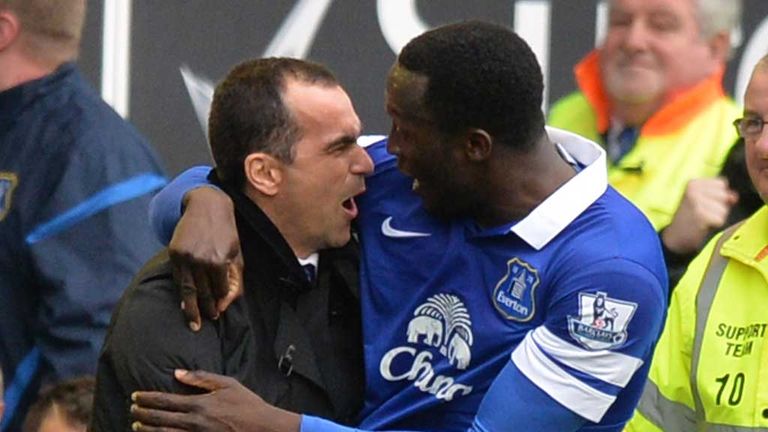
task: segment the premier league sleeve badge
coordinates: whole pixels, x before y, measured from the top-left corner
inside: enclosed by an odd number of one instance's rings
[[[528,263],[516,257],[507,262],[507,271],[505,275],[497,284],[493,294],[493,303],[495,307],[506,319],[521,322],[528,322],[535,314],[535,289],[540,285],[539,272]]]
[[[570,335],[585,348],[592,350],[614,349],[619,347],[627,340],[627,328],[637,308],[637,304],[610,298],[605,292],[586,293],[582,292],[579,295],[579,316],[568,316],[568,327]]]

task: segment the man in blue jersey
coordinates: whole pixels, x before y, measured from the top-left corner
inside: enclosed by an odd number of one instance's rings
[[[367,192],[358,199],[357,230],[361,246],[361,306],[363,312],[367,394],[358,429],[349,429],[315,417],[290,413],[267,405],[233,381],[202,372],[176,372],[180,381],[212,391],[200,397],[139,392],[134,410],[138,429],[152,431],[157,426],[196,430],[295,431],[405,430],[476,431],[619,431],[630,417],[644,384],[649,361],[665,315],[667,290],[663,258],[654,230],[638,210],[607,185],[604,153],[592,142],[559,130],[545,129],[541,108],[543,84],[539,65],[526,43],[506,28],[478,21],[440,27],[415,38],[403,49],[388,76],[386,106],[393,122],[389,138],[366,147],[377,167],[367,179]],[[232,232],[222,235],[221,244],[231,244]],[[179,196],[159,205],[179,206]],[[179,212],[173,208],[160,211],[166,216]],[[196,205],[191,195],[187,207]]]
[[[6,379],[5,404],[7,412],[0,426],[1,431],[19,431],[26,411],[41,387],[67,378],[93,373],[113,307],[135,272],[160,246],[145,219],[151,193],[166,183],[159,161],[146,139],[109,107],[86,81],[75,65],[85,16],[86,0],[0,0],[0,363]]]

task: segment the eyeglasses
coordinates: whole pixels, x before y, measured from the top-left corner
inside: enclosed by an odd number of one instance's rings
[[[767,121],[759,117],[751,116],[738,119],[733,122],[739,136],[746,139],[749,138],[756,138],[760,136]]]

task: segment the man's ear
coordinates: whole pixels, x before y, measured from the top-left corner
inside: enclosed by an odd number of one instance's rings
[[[470,161],[480,162],[489,158],[491,154],[493,145],[493,139],[489,133],[482,129],[471,129],[466,133],[465,148],[465,154]]]
[[[20,23],[17,16],[8,10],[0,10],[0,51],[4,50],[14,42],[18,37],[20,29]]]
[[[263,153],[252,153],[247,156],[244,161],[244,170],[247,183],[252,187],[261,193],[268,196],[273,196],[278,193],[280,184],[282,180],[282,162],[270,155]]]
[[[728,61],[731,50],[731,34],[727,31],[721,31],[710,38],[708,44],[713,56],[723,63]]]

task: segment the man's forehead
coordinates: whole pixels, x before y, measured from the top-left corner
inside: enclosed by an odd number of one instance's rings
[[[318,104],[325,105],[330,104],[338,108],[352,109],[352,104],[346,91],[339,84],[331,84],[319,82],[309,82],[304,80],[290,79],[285,82],[281,96],[283,100],[292,112],[304,112],[313,113]]]
[[[291,93],[311,92],[331,90],[342,89],[338,84],[318,81],[314,82],[309,80],[299,78],[288,75],[284,77],[284,79],[281,91],[284,95]]]
[[[387,109],[392,114],[412,119],[428,119],[424,104],[424,96],[426,92],[428,84],[428,79],[425,75],[411,71],[397,64],[390,71],[387,82],[386,99]]]
[[[768,64],[762,65],[758,64],[749,83],[745,96],[745,114],[754,113],[758,108],[762,108],[768,104]]]
[[[693,16],[696,8],[695,0],[612,0],[608,2],[610,10],[625,11],[632,11],[639,10],[650,13],[666,13],[681,14],[687,11]]]

